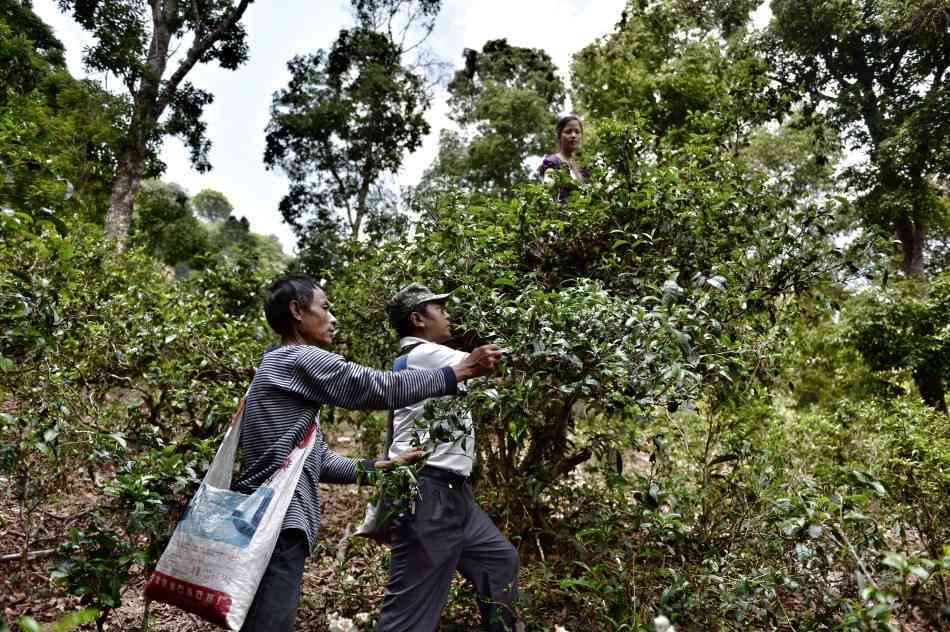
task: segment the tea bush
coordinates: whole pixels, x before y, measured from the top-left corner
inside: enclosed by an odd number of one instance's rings
[[[0,386],[4,408],[0,422],[1,463],[15,483],[13,492],[20,507],[23,559],[25,563],[38,510],[81,488],[91,488],[98,500],[61,548],[62,563],[54,575],[97,611],[99,625],[120,602],[120,591],[132,577],[151,571],[181,510],[209,463],[218,438],[250,380],[259,355],[272,339],[262,315],[260,295],[267,283],[263,277],[225,262],[207,271],[214,283],[200,277],[177,283],[162,266],[137,250],[117,256],[102,239],[100,229],[72,219],[65,234],[22,213],[2,214],[3,241],[0,250],[2,309],[2,366]]]

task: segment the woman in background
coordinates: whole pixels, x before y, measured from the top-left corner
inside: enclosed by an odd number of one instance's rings
[[[557,153],[551,154],[544,158],[539,168],[539,173],[546,184],[553,184],[557,181],[555,169],[567,169],[574,183],[585,183],[589,178],[589,173],[577,163],[577,158],[580,152],[583,136],[583,125],[581,120],[577,115],[569,114],[561,117],[557,120],[555,128],[558,147]],[[572,187],[562,187],[559,191],[558,200],[564,202]]]

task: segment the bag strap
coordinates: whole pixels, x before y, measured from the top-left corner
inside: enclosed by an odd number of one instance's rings
[[[419,342],[411,344],[405,346],[400,349],[400,355],[394,360],[392,372],[397,372],[408,369],[408,356],[411,351],[417,347],[425,343]],[[383,459],[388,459],[388,454],[394,438],[394,420],[395,410],[390,410],[388,416],[386,435]]]
[[[252,387],[249,386],[236,411],[233,415],[221,443],[203,480],[203,484],[222,489],[230,489],[237,452],[239,447],[241,430],[246,412],[246,404]],[[316,444],[316,430],[317,422],[315,416],[310,428],[301,441],[310,439],[301,458],[304,463],[308,459]],[[266,481],[270,481],[281,470],[277,470]],[[298,472],[297,479],[299,482],[300,472]]]
[[[246,403],[250,390],[250,385],[240,401],[238,408],[233,415],[221,443],[203,480],[206,485],[229,490],[240,438],[240,432],[245,413]]]

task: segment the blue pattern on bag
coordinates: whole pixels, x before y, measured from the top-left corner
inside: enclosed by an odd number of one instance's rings
[[[259,526],[274,495],[273,489],[262,485],[254,494],[248,495],[226,490],[222,490],[202,485],[199,492],[190,504],[178,526],[184,533],[204,539],[231,544],[243,549],[249,545]],[[253,514],[249,521],[244,517]]]

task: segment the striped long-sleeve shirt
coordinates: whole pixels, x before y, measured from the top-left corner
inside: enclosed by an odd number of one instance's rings
[[[430,397],[456,394],[458,385],[452,368],[391,373],[378,371],[345,361],[342,357],[313,346],[288,344],[266,353],[254,378],[246,399],[240,439],[241,457],[240,476],[232,488],[243,493],[251,493],[277,471],[315,421],[317,428],[316,443],[306,463],[281,529],[304,529],[312,547],[320,524],[319,483],[356,483],[357,462],[329,450],[319,425],[320,406],[328,405],[361,410],[397,409]]]

